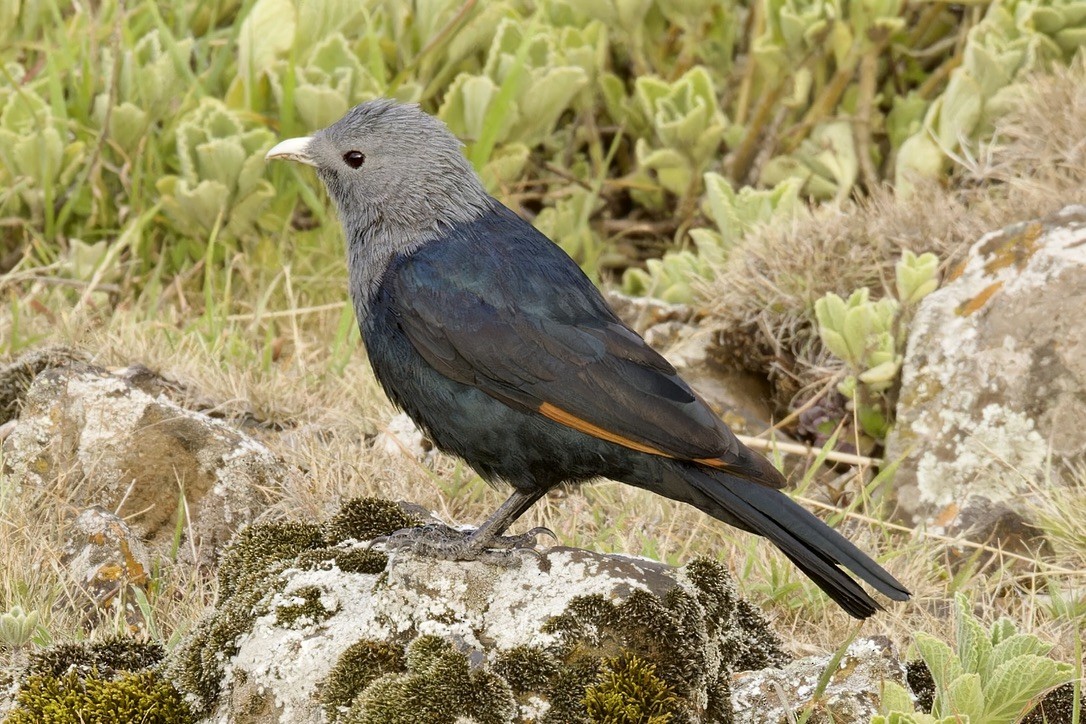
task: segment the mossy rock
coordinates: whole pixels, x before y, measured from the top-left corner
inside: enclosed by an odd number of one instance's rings
[[[57,645],[34,655],[19,685],[12,709],[5,720],[9,724],[91,724],[136,721],[148,724],[184,724],[197,721],[182,694],[158,669],[164,653],[161,645],[113,637],[101,642]]]
[[[482,668],[472,668],[468,656],[454,649],[449,642],[439,636],[424,636],[415,640],[407,649],[407,672],[382,675],[366,687],[341,721],[347,724],[454,724],[458,721],[466,720],[482,724],[504,724],[514,720],[516,705],[509,684],[500,676]]]
[[[341,654],[329,675],[321,685],[321,698],[327,718],[331,721],[338,721],[342,712],[350,707],[355,699],[369,684],[382,675],[406,671],[406,657],[400,647],[379,641],[361,640],[351,645]]]
[[[170,673],[192,700],[198,715],[243,721],[242,713],[230,709],[274,701],[277,716],[288,720],[322,717],[335,722],[533,722],[537,724],[596,724],[643,721],[658,724],[731,721],[729,678],[733,672],[782,663],[785,655],[761,615],[738,597],[725,568],[717,562],[699,558],[680,570],[658,563],[559,547],[513,557],[504,565],[490,561],[446,561],[400,550],[391,566],[385,554],[361,542],[417,522],[393,503],[365,499],[350,502],[325,524],[295,523],[251,527],[229,546],[224,558],[235,570],[220,573],[226,596],[171,656]]]
[[[670,686],[655,674],[655,667],[634,654],[626,653],[618,657],[604,660],[597,680],[586,688],[584,701],[589,721],[601,724],[618,724],[628,722],[642,724],[671,724],[680,703]]]
[[[298,521],[260,523],[246,527],[224,548],[218,565],[219,599],[215,610],[200,621],[171,658],[169,668],[171,674],[192,698],[194,710],[202,716],[208,715],[218,701],[226,662],[236,653],[239,638],[251,629],[256,618],[274,608],[277,619],[283,626],[298,627],[319,623],[333,614],[322,602],[320,588],[310,587],[294,590],[276,602],[275,596],[284,592],[285,581],[281,574],[289,570],[338,569],[344,572],[376,574],[384,570],[389,560],[384,553],[360,547],[344,547],[339,544],[349,540],[367,540],[411,525],[415,520],[396,503],[373,498],[359,498],[346,501],[332,518],[323,524]]]

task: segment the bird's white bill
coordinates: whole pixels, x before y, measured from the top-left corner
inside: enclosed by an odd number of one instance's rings
[[[306,164],[312,166],[316,166],[315,160],[308,154],[308,147],[312,139],[311,137],[299,137],[282,141],[267,152],[264,160],[280,159],[284,159]]]

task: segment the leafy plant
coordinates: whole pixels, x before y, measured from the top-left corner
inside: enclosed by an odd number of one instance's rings
[[[205,97],[195,110],[185,116],[178,126],[176,144],[181,173],[163,177],[156,184],[166,212],[175,228],[181,233],[203,239],[220,227],[225,227],[238,237],[252,232],[264,205],[274,194],[274,189],[265,177],[263,154],[275,139],[266,129],[246,126],[241,118],[218,101]]]
[[[697,281],[711,278],[716,268],[723,263],[728,253],[751,228],[767,222],[777,214],[788,215],[798,208],[798,199],[802,183],[795,179],[786,179],[771,189],[757,189],[747,186],[736,191],[724,176],[711,172],[704,175],[706,191],[703,212],[715,222],[716,229],[698,228],[689,231],[695,250],[680,250],[667,252],[662,259],[648,259],[645,269],[631,268],[623,275],[623,292],[632,295],[650,295],[672,303],[689,303],[695,299]]]
[[[1007,618],[999,618],[987,631],[971,613],[969,603],[963,594],[955,596],[955,648],[928,634],[918,633],[913,640],[935,683],[935,696],[931,714],[915,712],[910,693],[894,682],[884,682],[882,713],[872,719],[872,724],[1013,724],[1030,711],[1047,691],[1071,681],[1075,668],[1047,657],[1053,646],[1030,634],[1020,632],[1014,622]]]
[[[815,311],[821,340],[829,351],[844,361],[849,372],[837,389],[854,404],[861,425],[868,434],[878,439],[885,437],[891,422],[892,406],[884,394],[897,383],[908,329],[901,321],[902,314],[937,287],[938,259],[930,252],[919,256],[906,250],[896,266],[897,298],[885,297],[873,302],[867,288],[856,289],[847,300],[831,292],[815,302]]]
[[[72,138],[66,131],[66,118],[55,114],[52,106],[32,88],[25,88],[18,92],[9,93],[0,111],[0,181],[6,189],[0,195],[0,212],[14,216],[28,215],[35,223],[50,225],[54,217],[54,206],[61,191],[75,180],[88,156],[86,145],[83,141]],[[89,189],[81,189],[78,205],[86,211],[90,206]]]
[[[964,144],[971,144],[991,133],[993,123],[1015,100],[1018,82],[1030,73],[1044,68],[1054,62],[1067,62],[1086,42],[1086,4],[1080,0],[1056,0],[1052,3],[1033,0],[1008,0],[991,3],[982,21],[970,30],[961,55],[961,65],[951,72],[945,90],[927,106],[921,128],[902,142],[897,156],[895,176],[907,188],[912,174],[936,178],[946,170],[951,155]]]
[[[716,159],[728,124],[719,107],[712,77],[704,67],[695,66],[673,82],[650,76],[638,77],[635,83],[636,101],[651,130],[651,136],[638,139],[635,148],[638,161],[642,168],[653,171],[664,188],[685,200],[699,192],[702,175]]]
[[[519,22],[504,18],[497,27],[481,74],[462,73],[452,80],[438,114],[454,132],[468,142],[468,154],[491,187],[517,179],[524,171],[530,149],[546,142],[554,131],[559,117],[569,108],[597,69],[600,44],[606,38],[602,25],[597,22],[581,30],[554,27],[526,28]]]
[[[39,614],[37,610],[26,611],[20,606],[16,605],[0,615],[0,641],[3,645],[18,648],[24,646],[30,642],[38,631],[39,625]]]

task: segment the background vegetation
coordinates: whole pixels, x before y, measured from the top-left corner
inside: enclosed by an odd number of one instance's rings
[[[375,0],[177,0],[173,3],[0,0],[0,357],[58,341],[87,349],[104,365],[139,361],[208,391],[224,414],[317,433],[268,439],[285,458],[311,471],[304,489],[281,491],[281,511],[328,511],[340,496],[369,492],[415,500],[454,518],[475,521],[500,498],[454,460],[390,471],[365,445],[391,414],[366,367],[345,293],[340,230],[311,171],[262,162],[274,139],[305,134],[334,121],[356,102],[383,95],[420,103],[450,124],[491,190],[568,250],[594,278],[609,286],[694,305],[705,324],[720,330],[719,354],[769,379],[776,411],[815,410],[816,423],[790,431],[818,442],[843,423],[839,438],[874,454],[891,421],[902,330],[887,330],[883,314],[878,358],[851,357],[831,341],[827,292],[845,298],[865,286],[870,304],[926,286],[984,230],[1083,199],[1086,75],[1073,57],[1086,41],[1086,4],[1081,0],[973,0],[957,3],[893,0],[435,0],[415,3]],[[1020,561],[977,548],[952,565],[946,542],[871,522],[863,469],[832,488],[855,540],[876,552],[918,593],[918,605],[894,608],[876,624],[907,647],[918,630],[946,639],[951,592],[967,592],[987,620],[1002,612],[1057,644],[1053,658],[1080,662],[1086,544],[1069,521],[1086,519],[1082,494],[1053,498],[1042,519],[1059,546],[1062,574],[1043,560]],[[850,623],[767,547],[652,496],[604,482],[580,493],[552,496],[531,515],[571,545],[641,553],[676,562],[698,551],[721,552],[754,600],[769,600],[798,652],[835,647]],[[23,511],[5,484],[0,487],[0,547],[12,556],[0,579],[0,605],[37,613],[26,647],[89,634],[60,602],[68,583],[57,566],[65,510]],[[156,636],[169,645],[212,599],[206,573],[165,564],[151,590]],[[911,286],[895,285],[895,268],[906,251],[937,256],[914,258]],[[825,495],[810,469],[799,493]]]

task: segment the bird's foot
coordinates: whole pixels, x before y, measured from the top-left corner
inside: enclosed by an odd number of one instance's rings
[[[510,565],[516,560],[515,553],[524,552],[540,555],[536,548],[537,538],[542,535],[548,535],[557,540],[555,534],[547,528],[538,527],[518,536],[479,536],[477,530],[460,530],[441,524],[432,524],[420,527],[402,529],[376,539],[372,543],[383,543],[386,551],[392,552],[403,550],[444,560],[477,561]]]

